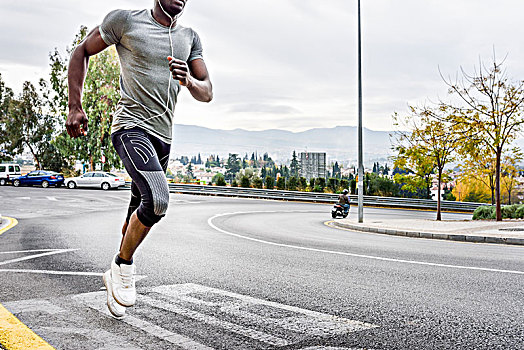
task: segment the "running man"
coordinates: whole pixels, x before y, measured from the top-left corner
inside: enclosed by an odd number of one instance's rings
[[[202,54],[202,47],[198,34],[193,30],[176,23],[184,8],[187,0],[156,0],[152,10],[116,10],[109,13],[100,26],[91,31],[86,38],[74,51],[71,57],[68,73],[69,95],[69,112],[66,123],[67,132],[73,139],[87,134],[88,117],[82,109],[82,91],[90,57],[115,44],[119,56],[121,68],[120,82],[121,98],[114,113],[111,134],[113,144],[132,180],[130,205],[122,230],[123,235],[119,251],[113,258],[110,268],[104,275],[104,283],[107,289],[107,304],[110,311],[117,318],[124,317],[126,308],[134,305],[136,300],[134,253],[151,229],[166,213],[169,200],[169,191],[165,175],[168,163],[172,138],[173,114],[179,92],[185,86],[196,100],[206,102],[213,100],[212,86]]]

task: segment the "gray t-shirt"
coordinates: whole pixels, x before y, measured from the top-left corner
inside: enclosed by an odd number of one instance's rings
[[[179,82],[173,79],[170,72],[167,57],[172,56],[169,35],[169,28],[157,22],[153,17],[150,10],[131,11],[127,10],[114,10],[107,15],[100,26],[100,34],[105,43],[109,45],[115,44],[119,56],[121,68],[120,82],[121,98],[113,115],[112,132],[133,127],[140,127],[166,143],[171,143],[173,119],[173,114],[180,88]],[[188,62],[202,57],[202,46],[198,35],[194,30],[175,24],[171,30],[174,52],[173,57]],[[172,79],[171,86],[168,97],[168,81]],[[166,106],[169,99],[167,111]]]

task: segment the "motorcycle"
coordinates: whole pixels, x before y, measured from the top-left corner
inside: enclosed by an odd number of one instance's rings
[[[338,217],[339,216],[343,216],[341,217],[345,218],[348,216],[349,212],[349,207],[346,209],[343,205],[336,203],[332,209],[332,210],[331,214],[334,219]]]

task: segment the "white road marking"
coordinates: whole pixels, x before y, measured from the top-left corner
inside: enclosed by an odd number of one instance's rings
[[[140,329],[154,336],[176,345],[183,349],[192,350],[213,350],[213,348],[208,347],[182,335],[172,332],[161,327],[128,314],[124,318],[118,321],[123,322]],[[77,295],[72,298],[86,305],[91,308],[100,312],[112,318],[113,318],[110,314],[105,303],[106,296],[106,292],[94,292]]]
[[[210,325],[219,327],[231,332],[265,343],[278,346],[284,346],[289,345],[289,342],[284,339],[251,329],[226,321],[221,320],[213,316],[208,315],[177,305],[176,301],[168,302],[158,300],[142,295],[140,301],[154,307],[175,313],[194,320],[200,322]]]
[[[72,271],[63,271],[41,270],[19,269],[0,269],[0,272],[26,273],[44,274],[55,275],[64,275],[87,276],[95,276],[102,277],[104,273],[88,272],[84,272],[78,271],[80,272]]]
[[[143,350],[143,349],[132,344],[123,336],[119,334],[109,332],[104,329],[93,329],[74,327],[41,327],[34,329],[41,334],[44,333],[49,337],[49,333],[54,334],[62,334],[70,338],[79,338],[78,335],[85,339],[82,341],[92,345],[97,344],[103,344],[103,348],[97,347],[95,349],[115,350],[119,349],[134,350]]]
[[[312,211],[249,211],[247,212],[238,212],[218,214],[213,216],[208,219],[208,225],[217,231],[227,235],[268,245],[301,250],[317,252],[343,256],[347,256],[391,262],[440,267],[459,269],[494,272],[506,273],[524,275],[524,271],[508,270],[456,265],[444,264],[420,261],[399,259],[382,257],[336,251],[321,249],[300,246],[273,242],[241,235],[224,230],[216,226],[213,222],[213,220],[220,217],[237,215],[242,214],[275,213],[307,213]]]
[[[308,310],[195,284],[177,284],[142,289],[138,299],[143,311],[147,311],[147,305],[177,314],[183,318],[198,321],[192,326],[204,329],[210,326],[220,328],[224,343],[238,340],[232,333],[242,336],[244,345],[249,340],[275,346],[291,345],[313,337],[329,339],[333,336],[373,328],[377,326]],[[98,291],[54,299],[37,299],[7,302],[3,305],[14,314],[30,313],[33,320],[37,314],[34,330],[49,339],[59,339],[81,335],[96,344],[104,344],[104,349],[136,349],[134,342],[135,330],[125,334],[113,333],[112,328],[107,328],[106,322],[94,323],[89,319],[85,319],[86,310],[82,306],[95,310],[117,322],[125,323],[154,337],[173,344],[174,348],[188,350],[214,350],[213,348],[190,338],[193,333],[190,327],[183,327],[189,336],[177,333],[162,327],[163,317],[159,318],[158,323],[133,315],[131,310],[122,319],[116,320],[111,316],[107,308],[105,291]],[[358,350],[347,348],[311,346],[301,350]],[[172,315],[166,315],[168,320],[175,322]],[[73,310],[76,317],[72,318],[68,316]]]
[[[56,197],[48,196],[46,198],[51,201],[57,201],[57,198]]]
[[[57,251],[57,249],[40,249],[36,250],[30,250],[16,251],[12,251],[0,252],[0,254],[12,254],[27,253],[42,252],[46,252]]]
[[[33,299],[29,300],[24,300],[2,303],[11,313],[16,314],[26,312],[44,312],[51,315],[66,312],[66,310],[44,299]]]
[[[30,200],[30,197],[15,197],[14,199],[26,200]]]
[[[200,285],[190,284],[160,286],[153,289],[153,292],[161,294],[182,305],[180,302],[208,307],[245,320],[250,324],[256,324],[265,329],[269,327],[277,327],[290,331],[309,335],[322,336],[331,336],[337,334],[343,334],[377,327],[376,325],[334,316],[318,312],[256,298]],[[226,300],[210,301],[211,297],[225,296]],[[286,317],[279,316],[274,311],[285,310]],[[260,310],[260,309],[270,311],[262,315],[251,310]]]
[[[31,255],[0,262],[0,266],[8,264],[34,259],[41,257],[58,254],[63,253],[65,253],[80,250],[78,249],[59,249],[55,250],[39,254]]]
[[[195,201],[185,200],[176,199],[169,201],[172,202],[179,204],[194,204],[203,203],[200,201]]]

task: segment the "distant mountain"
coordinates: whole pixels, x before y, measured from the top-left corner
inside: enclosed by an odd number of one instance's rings
[[[177,157],[183,155],[190,156],[200,154],[206,157],[211,154],[217,154],[221,157],[225,157],[230,153],[236,153],[242,156],[248,153],[249,157],[253,151],[261,155],[266,152],[275,160],[282,161],[289,161],[294,150],[298,153],[305,151],[314,152],[326,152],[329,160],[337,160],[345,164],[357,162],[358,142],[357,127],[345,126],[330,128],[316,128],[301,132],[293,132],[275,129],[259,131],[250,131],[242,129],[228,130],[212,129],[198,126],[177,124],[175,127],[173,149],[172,154]],[[388,156],[392,155],[389,132],[368,130],[364,128],[364,161],[366,165],[378,161],[383,163],[387,161]]]

